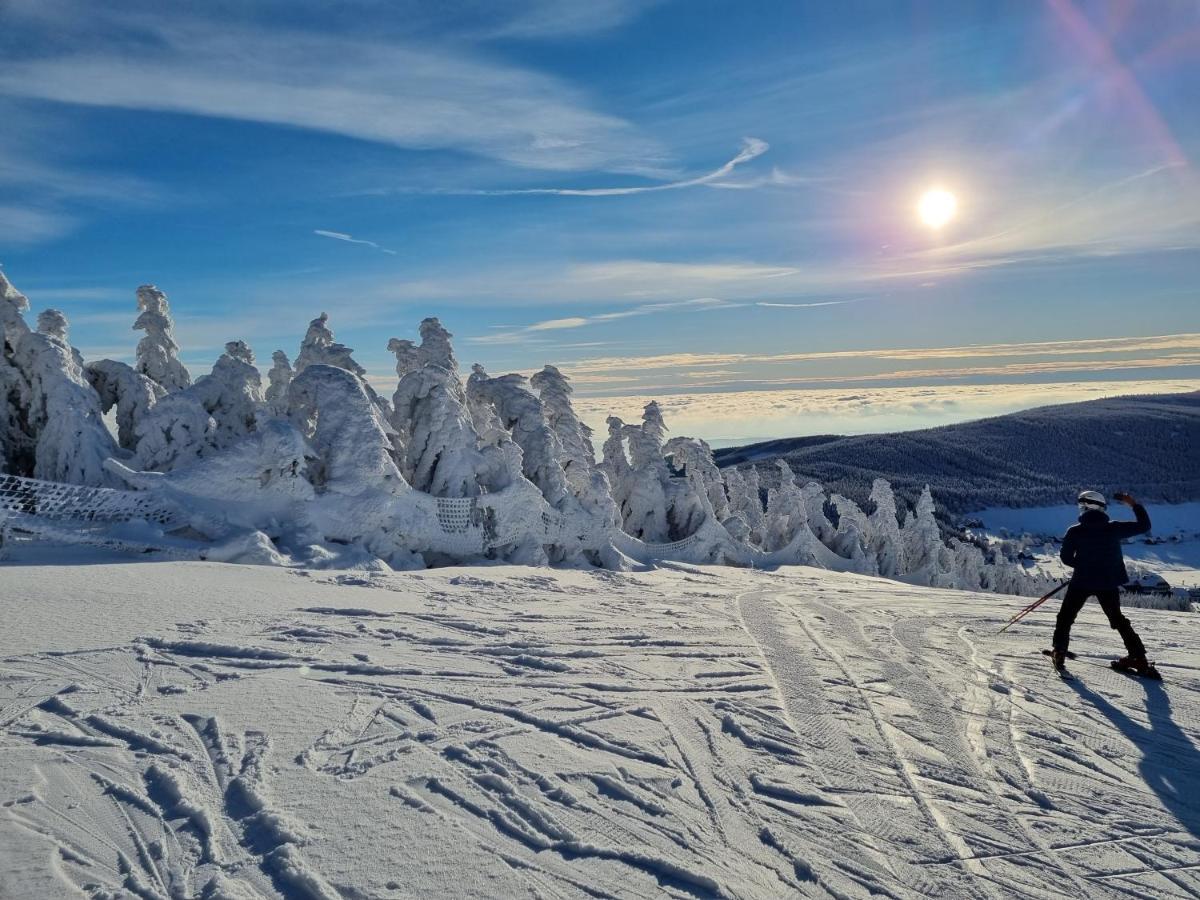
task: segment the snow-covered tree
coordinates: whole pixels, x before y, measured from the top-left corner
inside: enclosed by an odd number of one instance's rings
[[[85,364],[83,372],[100,398],[102,413],[107,414],[115,405],[118,430],[118,443],[124,449],[132,451],[136,449],[138,439],[136,430],[139,423],[167,393],[163,387],[123,362],[105,359]]]
[[[286,353],[281,350],[275,350],[272,356],[273,365],[268,374],[268,385],[265,392],[265,400],[267,408],[274,416],[285,417],[288,411],[287,404],[288,389],[294,374]]]
[[[65,320],[52,316],[41,319],[51,333],[24,331],[17,339],[12,358],[29,385],[28,405],[25,411],[30,433],[36,436],[33,476],[41,479],[96,486],[113,486],[120,482],[104,468],[105,459],[123,456],[104,422],[99,397],[88,382],[71,347],[60,335],[66,335]]]
[[[667,542],[686,535],[672,536],[668,512],[669,508],[670,472],[663,454],[663,443],[666,429],[658,403],[652,401],[645,406],[641,425],[624,425],[622,429],[629,451],[629,471],[626,477],[622,512],[625,532],[650,543]]]
[[[315,459],[309,466],[312,478],[319,490],[354,496],[380,491],[393,495],[405,494],[410,489],[393,460],[389,426],[377,405],[368,397],[359,379],[343,368],[321,364],[310,364],[291,381],[288,390],[288,403],[293,423],[308,440],[315,454]]]
[[[893,489],[887,480],[881,478],[874,480],[869,500],[875,505],[869,519],[868,549],[875,560],[881,577],[897,579],[906,569],[904,552]]]
[[[265,401],[260,371],[254,366],[254,357],[250,348],[242,341],[230,341],[225,346],[225,352],[215,363],[211,374],[201,378],[189,389],[189,393],[198,400],[217,425],[211,439],[216,449],[225,448],[255,430],[258,414],[264,411]]]
[[[560,450],[559,459],[572,491],[586,511],[597,520],[599,527],[609,529],[620,525],[621,517],[607,477],[596,462],[591,429],[577,417],[570,398],[573,392],[568,380],[555,366],[547,365],[532,377],[529,382],[539,392],[548,423],[559,440]]]
[[[870,522],[859,506],[850,499],[835,493],[830,497],[830,502],[837,512],[838,518],[837,530],[829,546],[840,556],[856,563],[856,571],[873,574],[876,569],[876,565],[867,546],[870,532]]]
[[[153,285],[141,285],[136,292],[139,314],[133,326],[133,330],[141,330],[147,334],[137,344],[135,370],[151,379],[170,393],[187,388],[191,383],[190,373],[178,358],[179,347],[174,338],[174,327],[166,295]]]
[[[469,383],[471,391],[491,405],[498,415],[501,425],[512,435],[512,439],[522,449],[522,474],[541,490],[544,497],[551,506],[559,508],[569,493],[566,476],[559,461],[562,449],[557,437],[547,422],[541,399],[529,389],[526,377],[516,373],[488,378],[481,368],[477,368]]]
[[[826,514],[825,507],[827,499],[824,487],[817,482],[809,481],[801,488],[801,492],[806,512],[806,518],[810,528],[819,540],[827,546],[832,546],[836,535],[836,529]]]
[[[427,318],[420,325],[422,344],[417,346],[406,340],[392,339],[387,346],[396,354],[399,383],[393,398],[392,424],[398,434],[403,454],[401,470],[413,488],[442,497],[465,497],[480,494],[480,474],[506,469],[502,459],[481,452],[479,436],[474,428],[463,385],[457,374],[457,366],[449,347],[449,335],[436,318]]]
[[[4,273],[0,270],[0,470],[18,474],[28,474],[32,471],[35,440],[28,421],[28,410],[30,402],[30,387],[25,376],[13,361],[16,346],[21,336],[29,330],[21,314],[29,308],[28,299],[10,283]]]
[[[302,341],[294,366],[294,374],[298,376],[310,365],[319,364],[335,366],[351,372],[363,380],[367,371],[352,358],[353,349],[335,341],[333,332],[328,326],[329,315],[323,311],[317,318],[312,320]]]
[[[557,437],[560,445],[560,461],[568,480],[579,485],[586,484],[596,467],[595,452],[591,439],[591,429],[579,419],[575,412],[571,399],[573,390],[566,376],[554,365],[547,365],[531,377],[530,384],[537,391],[542,403],[547,421]]]
[[[729,501],[730,515],[739,518],[746,526],[745,539],[755,545],[760,545],[763,539],[764,511],[760,495],[757,469],[753,467],[743,470],[730,466],[722,472]]]
[[[935,507],[930,488],[926,485],[912,513],[906,518],[902,532],[906,569],[905,575],[915,577],[924,583],[933,584],[941,573],[940,566],[943,543],[940,528],[935,517]]]
[[[139,470],[167,472],[178,467],[190,464],[212,452],[217,425],[202,403],[188,389],[167,395],[158,401],[150,411],[135,423],[136,453],[134,463]]]
[[[729,499],[721,473],[715,462],[711,447],[701,439],[681,436],[670,439],[666,444],[664,449],[675,468],[685,471],[689,476],[696,475],[718,521],[728,518],[731,512]]]
[[[242,340],[226,343],[225,352],[215,363],[212,372],[183,390],[167,394],[133,425],[136,441],[136,464],[143,470],[168,471],[230,446],[254,431],[260,414],[266,411],[260,373],[253,364],[253,353]]]

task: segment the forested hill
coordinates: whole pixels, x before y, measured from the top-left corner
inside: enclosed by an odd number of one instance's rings
[[[928,482],[939,505],[951,512],[963,513],[994,506],[1037,506],[1073,501],[1079,490],[1086,487],[1107,493],[1126,488],[1149,501],[1176,502],[1200,499],[1200,392],[1122,397],[1043,407],[993,418],[911,432],[843,437],[821,436],[779,440],[714,451],[719,466],[752,464],[759,468],[764,487],[777,482],[775,459],[785,458],[800,481],[813,480],[862,504],[866,500],[875,477],[889,478],[898,494],[911,502]]]

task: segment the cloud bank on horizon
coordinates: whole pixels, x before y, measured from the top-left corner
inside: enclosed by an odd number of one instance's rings
[[[532,370],[549,361],[576,375],[581,396],[638,397],[655,390],[695,398],[695,431],[719,436],[732,412],[711,400],[857,384],[885,390],[966,380],[1025,386],[1031,404],[1053,383],[1181,383],[1200,376],[1200,296],[1200,137],[1187,88],[1200,76],[1200,59],[1177,37],[1200,29],[1196,8],[1161,3],[1130,17],[1108,0],[994,8],[987,16],[954,3],[930,3],[918,26],[901,6],[760,4],[755,16],[731,16],[734,5],[716,0],[517,0],[503,5],[251,0],[214,6],[134,0],[111,7],[70,0],[10,0],[0,8],[0,261],[36,304],[61,306],[88,355],[126,355],[133,286],[153,280],[169,292],[189,359],[203,370],[227,340],[243,338],[265,359],[276,346],[290,351],[309,318],[328,306],[338,333],[382,379],[391,367],[380,333],[409,334],[424,315],[438,315],[491,371]],[[931,231],[914,215],[918,197],[931,187],[954,192],[959,215]],[[863,414],[845,404],[850,428]]]

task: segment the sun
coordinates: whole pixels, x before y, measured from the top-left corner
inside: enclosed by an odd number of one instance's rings
[[[919,218],[925,225],[935,230],[943,227],[953,219],[957,210],[957,200],[954,194],[941,188],[927,190],[920,198],[917,208]]]

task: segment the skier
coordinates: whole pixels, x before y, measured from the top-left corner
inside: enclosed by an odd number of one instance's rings
[[[1078,523],[1070,527],[1063,540],[1060,556],[1063,562],[1074,570],[1058,615],[1053,638],[1052,660],[1056,669],[1062,670],[1067,657],[1071,626],[1088,598],[1096,596],[1112,628],[1120,634],[1127,650],[1127,656],[1112,662],[1113,668],[1151,677],[1158,677],[1158,673],[1146,658],[1144,645],[1130,622],[1120,611],[1119,589],[1128,581],[1120,540],[1150,531],[1151,522],[1146,509],[1127,493],[1116,493],[1113,498],[1132,508],[1137,522],[1113,522],[1107,514],[1105,497],[1094,491],[1085,491],[1078,496],[1080,514]]]

